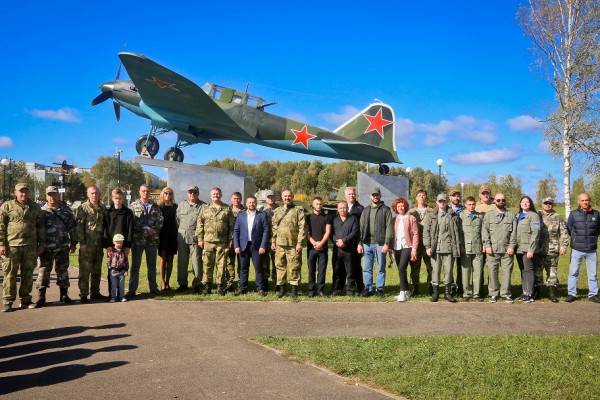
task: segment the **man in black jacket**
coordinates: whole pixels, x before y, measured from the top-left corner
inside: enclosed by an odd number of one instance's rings
[[[359,221],[355,216],[348,213],[348,205],[346,201],[340,201],[337,206],[338,215],[333,219],[333,239],[335,251],[335,257],[333,261],[333,268],[336,279],[333,280],[333,288],[334,292],[341,292],[345,284],[346,295],[353,296],[357,293],[356,281],[362,277],[354,274],[357,251],[356,252],[359,234]]]
[[[567,223],[567,229],[571,238],[571,248],[572,248],[568,281],[568,293],[567,302],[572,302],[576,300],[577,294],[577,283],[579,275],[579,271],[584,258],[585,258],[587,271],[589,288],[588,295],[589,300],[596,303],[600,303],[600,297],[598,296],[597,273],[597,253],[596,255],[598,237],[600,234],[600,212],[591,208],[591,196],[586,192],[579,194],[578,199],[579,208],[570,214]]]
[[[346,187],[345,192],[345,200],[348,206],[348,215],[354,216],[359,221],[364,208],[357,200],[357,193],[355,187]],[[355,252],[353,254],[352,273],[355,279],[357,292],[360,293],[364,290],[364,285],[362,277],[361,258],[362,255]],[[337,280],[335,268],[334,267],[333,276],[333,281]],[[336,255],[337,247],[335,245],[333,258]],[[342,280],[345,278],[341,277],[339,278]]]

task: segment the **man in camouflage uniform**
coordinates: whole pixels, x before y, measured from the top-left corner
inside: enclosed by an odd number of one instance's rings
[[[239,282],[240,278],[240,257],[235,252],[232,244],[228,251],[227,260],[227,280],[226,291],[235,291],[236,286]],[[240,212],[246,210],[242,204],[242,194],[239,192],[234,192],[231,196],[230,200],[231,200],[230,208],[234,217],[234,225],[238,215]]]
[[[48,186],[46,189],[46,199],[47,203],[42,207],[42,214],[44,219],[46,232],[44,250],[40,257],[40,265],[38,271],[38,277],[36,283],[36,287],[39,291],[39,297],[35,305],[38,308],[44,306],[46,301],[46,290],[50,284],[50,274],[54,265],[57,278],[57,284],[60,289],[60,301],[67,304],[73,302],[68,296],[68,289],[70,285],[68,273],[69,261],[69,252],[74,253],[77,243],[76,226],[76,222],[70,208],[64,203],[60,201],[57,186]]]
[[[295,298],[298,294],[298,287],[300,283],[301,263],[301,252],[306,240],[306,227],[304,209],[293,204],[293,193],[289,190],[282,191],[282,205],[275,210],[272,220],[272,250],[275,251],[275,263],[277,271],[277,296],[282,298],[285,293],[285,286],[286,280],[291,286],[291,296]]]
[[[103,251],[104,213],[105,207],[99,200],[101,196],[99,189],[95,186],[91,186],[87,188],[87,201],[77,208],[75,215],[77,223],[77,238],[80,244],[79,251],[79,282],[80,298],[83,303],[88,302],[88,293],[91,299],[106,299],[106,296],[100,295],[100,283],[102,267]]]
[[[127,298],[135,297],[139,281],[139,272],[141,264],[142,255],[145,251],[148,276],[149,292],[153,295],[158,293],[156,278],[156,261],[158,249],[159,235],[160,230],[163,224],[163,216],[159,206],[150,199],[150,191],[147,185],[141,185],[139,191],[140,198],[131,203],[129,207],[133,213],[133,228],[132,261]]]
[[[3,305],[2,312],[8,312],[13,311],[12,304],[16,297],[16,285],[17,273],[20,272],[20,281],[19,296],[22,308],[32,307],[31,300],[31,293],[33,282],[33,272],[36,265],[37,255],[43,251],[43,244],[45,240],[45,233],[43,217],[39,206],[29,198],[29,188],[27,184],[19,183],[15,187],[15,200],[6,201],[0,207],[0,261],[4,272],[3,289]]]
[[[538,212],[543,222],[540,237],[541,259],[542,268],[536,268],[536,286],[541,287],[543,280],[543,271],[545,269],[547,278],[546,284],[549,289],[549,297],[552,302],[558,302],[557,294],[558,280],[557,272],[559,257],[565,254],[570,242],[568,233],[564,219],[553,209],[553,200],[550,196],[543,199],[542,211]]]
[[[197,246],[197,242],[195,238],[195,233],[198,216],[201,208],[205,203],[199,199],[199,188],[194,185],[187,188],[188,198],[179,203],[176,216],[178,227],[178,250],[177,277],[179,286],[178,291],[183,291],[187,289],[188,285],[188,268],[190,257],[191,259],[194,276],[192,283],[192,287],[195,292],[199,293],[201,289],[202,275],[202,250]]]
[[[420,276],[421,260],[425,263],[427,275],[427,283],[429,287],[429,294],[431,295],[433,289],[431,283],[432,266],[430,256],[427,255],[423,242],[423,227],[424,221],[427,216],[433,217],[435,214],[433,209],[427,206],[427,192],[422,189],[418,191],[415,199],[416,207],[411,208],[408,213],[416,218],[418,224],[419,238],[419,242],[416,259],[410,261],[411,269],[410,276],[413,288],[411,295],[417,295]]]
[[[202,281],[203,287],[202,294],[211,294],[213,276],[213,270],[216,268],[217,291],[219,295],[225,295],[226,291],[225,289],[227,277],[226,273],[227,263],[227,253],[231,245],[233,235],[234,217],[232,212],[229,206],[221,202],[222,192],[220,188],[216,187],[210,191],[211,200],[211,204],[203,206],[199,213],[196,228],[196,238],[198,242],[198,246],[203,250],[202,254],[203,264],[203,277]]]
[[[264,272],[263,274],[265,282],[264,285],[265,290],[268,290],[268,281],[269,275],[275,286],[277,280],[277,276],[275,264],[275,252],[270,249],[272,244],[270,239],[266,255],[263,259],[264,265]],[[273,215],[277,205],[275,201],[275,193],[271,190],[266,190],[264,194],[265,198],[265,206],[258,210],[265,213],[269,226],[272,226],[272,221]]]

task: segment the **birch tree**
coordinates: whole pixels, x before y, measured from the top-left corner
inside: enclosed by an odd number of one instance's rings
[[[554,91],[557,104],[556,109],[547,117],[545,135],[553,153],[562,156],[563,166],[563,190],[567,217],[571,209],[570,183],[573,155],[581,152],[586,162],[588,171],[598,170],[600,158],[599,112],[600,70],[600,2],[596,0],[529,0],[527,5],[522,6],[518,13],[518,19],[524,31],[530,38],[534,45],[533,50],[536,57],[536,65],[545,75]]]

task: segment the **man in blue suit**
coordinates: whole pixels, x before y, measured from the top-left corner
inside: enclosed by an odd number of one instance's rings
[[[257,201],[255,196],[249,196],[246,200],[246,210],[239,213],[235,223],[233,236],[235,253],[240,255],[240,280],[239,287],[235,294],[247,294],[250,260],[251,258],[255,269],[256,285],[259,295],[266,296],[266,292],[265,281],[263,275],[263,257],[267,252],[271,231],[266,215],[262,212],[256,210]]]

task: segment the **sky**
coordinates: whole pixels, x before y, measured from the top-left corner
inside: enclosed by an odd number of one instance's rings
[[[516,19],[519,1],[326,2],[320,1],[261,2],[231,1],[212,2],[156,1],[51,2],[33,1],[25,8],[21,2],[5,0],[0,3],[0,82],[3,94],[0,98],[0,156],[48,164],[65,159],[80,167],[91,167],[98,157],[113,154],[118,147],[124,160],[135,157],[134,141],[149,130],[148,121],[123,110],[120,122],[116,122],[110,101],[94,107],[89,103],[99,92],[100,83],[115,79],[119,51],[140,52],[197,83],[211,82],[243,90],[248,83],[250,93],[278,103],[268,111],[333,130],[377,98],[392,106],[395,112],[397,152],[405,167],[420,167],[437,171],[436,159],[444,159],[443,170],[450,183],[484,181],[490,175],[514,174],[522,179],[525,192],[535,195],[535,182],[546,175],[561,176],[561,160],[549,154],[540,122],[555,108],[552,89],[534,65],[530,41],[522,33]],[[184,148],[186,162],[200,163],[232,156],[254,164],[265,160],[294,160],[315,158],[256,145],[222,142]],[[174,134],[162,135],[160,156],[176,139]],[[575,177],[582,172],[581,163],[575,160]]]

